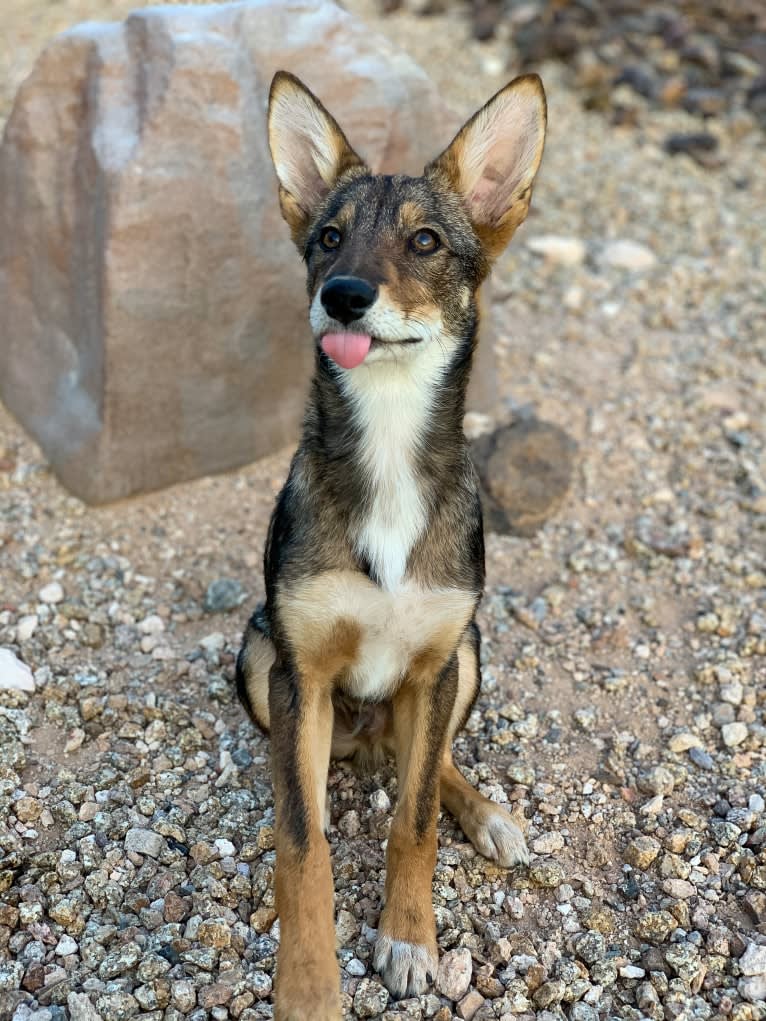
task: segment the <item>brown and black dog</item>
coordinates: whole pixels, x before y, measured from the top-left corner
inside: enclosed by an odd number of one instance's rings
[[[479,633],[474,617],[484,584],[484,549],[480,503],[462,426],[466,390],[476,338],[478,288],[528,211],[533,183],[542,155],[546,122],[545,92],[537,75],[513,80],[474,115],[420,178],[373,175],[320,102],[295,76],[279,71],[271,86],[268,134],[283,214],[306,266],[316,364],[301,441],[272,517],[265,552],[266,603],[249,621],[238,661],[238,691],[253,720],[270,732],[276,808],[276,902],[281,924],[275,1015],[279,1021],[335,1021],[341,1016],[329,849],[325,836],[328,760],[381,748],[395,753],[398,775],[398,801],[388,842],[385,898],[373,963],[394,996],[421,994],[437,968],[437,946],[431,887],[437,852],[437,817],[441,800],[479,852],[506,867],[528,859],[523,835],[506,810],[473,790],[452,762],[451,741],[467,717],[480,686]]]

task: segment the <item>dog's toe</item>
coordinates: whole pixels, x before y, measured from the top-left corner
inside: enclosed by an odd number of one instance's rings
[[[466,827],[467,835],[479,853],[503,867],[509,868],[519,864],[529,864],[529,854],[523,833],[507,811],[498,805],[489,803],[480,820]]]
[[[436,975],[438,959],[435,949],[422,944],[413,943],[381,935],[376,941],[373,963],[375,970],[379,973],[390,993],[396,998],[423,994]]]

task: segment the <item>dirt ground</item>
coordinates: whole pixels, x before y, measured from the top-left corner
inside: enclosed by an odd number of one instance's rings
[[[456,1003],[442,982],[430,996],[388,1005],[370,964],[381,895],[385,837],[396,784],[390,769],[366,778],[334,765],[330,777],[340,956],[348,1017],[597,1019],[766,1018],[766,151],[763,134],[739,114],[722,114],[706,124],[719,140],[720,165],[709,169],[662,151],[666,134],[695,127],[687,114],[638,106],[636,119],[621,128],[582,108],[555,65],[544,65],[551,130],[532,215],[497,268],[494,307],[503,406],[497,416],[535,414],[564,428],[578,443],[578,463],[568,500],[532,539],[487,536],[488,585],[481,613],[485,689],[456,748],[459,763],[486,794],[512,803],[526,816],[533,866],[504,873],[475,856],[449,818],[440,822],[441,851],[434,887],[442,953],[471,952],[473,984]],[[0,690],[0,1017],[26,1021],[128,1018],[268,1018],[276,941],[268,745],[246,722],[231,690],[232,663],[248,610],[263,596],[260,559],[270,509],[288,465],[289,450],[242,470],[97,510],[86,507],[60,489],[37,448],[0,408],[0,644],[30,666],[38,686],[31,696]],[[509,76],[504,39],[476,43],[460,13],[418,18],[404,10],[383,18],[364,0],[347,4],[411,53],[466,115]],[[0,56],[0,119],[46,38],[81,19],[121,17],[135,3],[5,1]],[[223,578],[235,583],[229,611],[210,610],[207,586]],[[144,853],[125,840],[133,830],[150,834]]]

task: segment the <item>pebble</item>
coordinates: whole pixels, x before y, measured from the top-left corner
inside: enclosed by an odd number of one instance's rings
[[[715,762],[709,753],[702,748],[698,747],[691,747],[689,750],[689,757],[696,766],[707,771],[711,771],[715,769]]]
[[[162,618],[156,614],[150,614],[140,621],[138,625],[139,631],[145,635],[156,635],[165,631],[165,624]]]
[[[533,862],[529,869],[529,877],[531,882],[536,886],[548,888],[555,888],[565,881],[565,874],[563,868],[558,862],[546,860]]]
[[[646,973],[644,969],[638,966],[629,964],[629,965],[620,966],[619,973],[622,977],[630,979],[640,979],[645,977]]]
[[[70,992],[66,999],[70,1021],[102,1021],[102,1016],[96,1009],[87,995],[83,993]]]
[[[673,773],[665,767],[661,766],[656,766],[640,776],[639,781],[639,786],[641,790],[656,795],[668,795],[673,792],[675,783]]]
[[[230,841],[223,838],[219,838],[215,840],[214,844],[218,851],[221,857],[232,857],[236,855],[236,846]]]
[[[738,681],[731,682],[720,687],[720,696],[722,700],[735,706],[741,705],[743,699],[744,693],[743,685]]]
[[[695,886],[686,880],[677,878],[668,878],[663,883],[663,890],[670,896],[677,900],[684,900],[693,897],[697,894],[697,890]]]
[[[70,936],[64,933],[59,940],[55,948],[55,955],[62,957],[77,953],[78,949],[78,943]]]
[[[750,941],[739,960],[739,967],[742,974],[746,976],[766,975],[766,946],[756,944]]]
[[[472,976],[472,963],[471,952],[467,949],[463,948],[449,951],[443,955],[439,963],[435,984],[436,991],[442,995],[455,1002],[459,1001],[466,993],[470,985]]]
[[[127,831],[125,838],[125,847],[126,851],[132,852],[151,857],[156,858],[160,855],[165,841],[161,835],[150,830],[139,828],[132,828]]]
[[[702,743],[699,737],[687,731],[685,731],[674,735],[669,739],[668,746],[671,752],[678,753],[688,751],[694,748],[702,748]]]
[[[644,941],[651,943],[661,943],[665,941],[676,925],[676,920],[668,911],[661,910],[657,911],[648,911],[638,918],[635,930],[637,936]]]
[[[605,245],[601,254],[601,261],[608,266],[633,271],[644,271],[652,268],[657,260],[655,255],[648,246],[631,240],[624,239],[610,242]]]
[[[62,602],[64,598],[64,591],[62,586],[59,582],[54,581],[41,588],[38,594],[40,601],[46,604],[57,604]]]
[[[745,723],[737,721],[725,724],[721,729],[722,740],[726,747],[735,747],[744,742],[748,736],[748,729]]]
[[[239,607],[246,598],[246,593],[241,583],[237,579],[221,578],[210,583],[206,591],[203,604],[205,611],[209,613],[227,612]]]
[[[460,1001],[457,1005],[456,1012],[459,1018],[463,1019],[463,1021],[472,1021],[478,1011],[485,1003],[484,997],[476,990],[470,990]]]
[[[0,689],[30,692],[35,691],[35,680],[28,666],[20,661],[10,649],[0,648]]]
[[[369,978],[363,978],[360,982],[354,995],[353,1004],[355,1013],[358,1018],[374,1018],[381,1014],[388,1004],[390,998],[388,990],[377,980]]]
[[[39,617],[35,614],[22,616],[18,622],[16,628],[16,637],[18,642],[21,643],[28,641],[34,634],[39,624]]]
[[[378,788],[370,795],[370,805],[373,811],[378,812],[386,812],[390,810],[391,806],[391,802],[389,797],[385,790]]]
[[[746,1000],[754,1004],[762,1004],[766,999],[766,975],[759,975],[740,979],[737,989],[740,995]]]
[[[661,845],[654,837],[643,835],[636,838],[626,847],[624,857],[626,862],[632,866],[641,870],[645,870],[653,863],[660,853]]]
[[[578,957],[587,964],[593,964],[604,959],[606,952],[606,942],[603,934],[597,931],[589,931],[589,932],[576,936],[573,941],[575,951]]]
[[[540,836],[534,839],[531,846],[533,851],[538,854],[548,855],[564,849],[565,841],[563,835],[556,831],[551,831]]]
[[[587,251],[585,243],[581,239],[552,235],[544,235],[527,239],[526,246],[535,254],[540,255],[553,262],[568,266],[574,266],[582,264],[585,259]]]
[[[202,945],[216,949],[223,949],[229,947],[232,941],[232,934],[231,927],[224,919],[206,919],[200,923],[197,933],[197,938]]]

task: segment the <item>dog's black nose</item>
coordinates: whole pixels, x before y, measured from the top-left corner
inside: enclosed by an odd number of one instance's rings
[[[367,310],[375,301],[378,293],[377,289],[361,278],[350,276],[335,276],[325,283],[321,292],[321,302],[329,315],[343,324],[346,325],[362,317]]]

